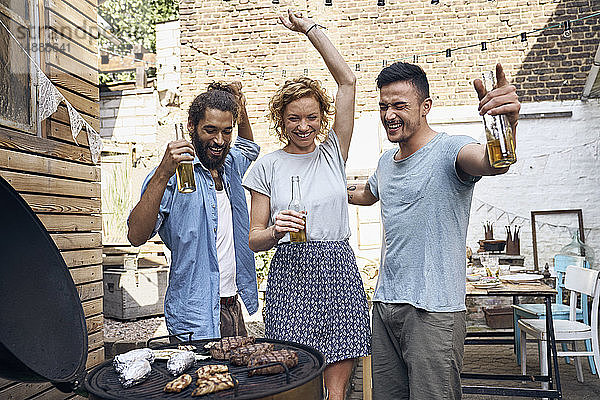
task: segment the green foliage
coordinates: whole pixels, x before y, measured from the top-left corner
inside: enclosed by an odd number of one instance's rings
[[[125,71],[123,72],[103,73],[99,73],[99,81],[101,85],[113,82],[135,81],[135,71]]]
[[[275,249],[271,249],[266,251],[255,253],[256,269],[258,284],[259,288],[261,283],[267,278],[269,270],[270,263],[273,256],[275,252]]]
[[[132,201],[130,167],[126,159],[124,162],[108,164],[110,168],[109,172],[103,175],[102,189],[103,237],[103,242],[123,243],[127,243],[127,219],[132,206]]]
[[[139,44],[152,52],[156,52],[155,24],[163,22],[173,20],[178,18],[178,5],[176,0],[107,0],[98,7],[98,13],[112,26],[111,33],[123,41],[123,44],[116,46],[104,38],[100,37],[100,44],[102,48],[106,48],[121,53],[126,53],[134,44]]]

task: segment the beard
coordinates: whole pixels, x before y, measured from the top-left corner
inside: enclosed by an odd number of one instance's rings
[[[388,133],[388,140],[393,143],[403,143],[408,142],[410,138],[414,135],[414,133],[418,131],[421,125],[420,121],[418,119],[414,120],[404,119],[403,117],[402,121],[403,125],[399,134],[397,133],[391,137]],[[387,132],[387,123],[383,122],[385,126]]]
[[[203,142],[194,134],[192,141],[197,156],[200,161],[206,168],[210,170],[215,169],[219,169],[223,166],[230,149],[229,145],[223,146],[223,150],[221,156],[217,158],[213,157],[209,154],[209,142]]]

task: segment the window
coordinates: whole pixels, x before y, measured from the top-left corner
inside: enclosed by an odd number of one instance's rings
[[[37,10],[33,3],[37,4],[37,1],[29,0],[0,0],[0,20],[12,33],[20,45],[11,37],[4,27],[0,26],[0,125],[18,129],[30,133],[36,134],[38,126],[36,108],[35,74],[35,68],[21,47],[28,51],[31,57],[38,62],[39,52],[35,51],[37,47],[38,28]]]

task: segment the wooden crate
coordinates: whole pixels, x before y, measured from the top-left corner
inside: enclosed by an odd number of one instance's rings
[[[124,320],[129,320],[163,314],[164,299],[167,286],[169,267],[160,266],[160,267],[137,269],[139,270],[109,269],[104,271],[104,313],[106,317]]]
[[[150,241],[139,247],[134,247],[128,244],[103,244],[103,265],[104,269],[124,268],[129,269],[140,267],[159,266],[166,266],[169,262],[167,253],[165,254],[166,249],[161,242],[156,242]],[[135,260],[135,267],[127,267],[131,259]]]

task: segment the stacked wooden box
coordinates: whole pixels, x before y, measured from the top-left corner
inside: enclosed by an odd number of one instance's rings
[[[167,264],[168,255],[160,243],[150,242],[138,248],[122,244],[104,245],[103,260],[104,272],[103,276],[104,286],[104,313],[106,317],[124,320],[130,320],[163,314],[164,298],[168,282],[169,268]]]

